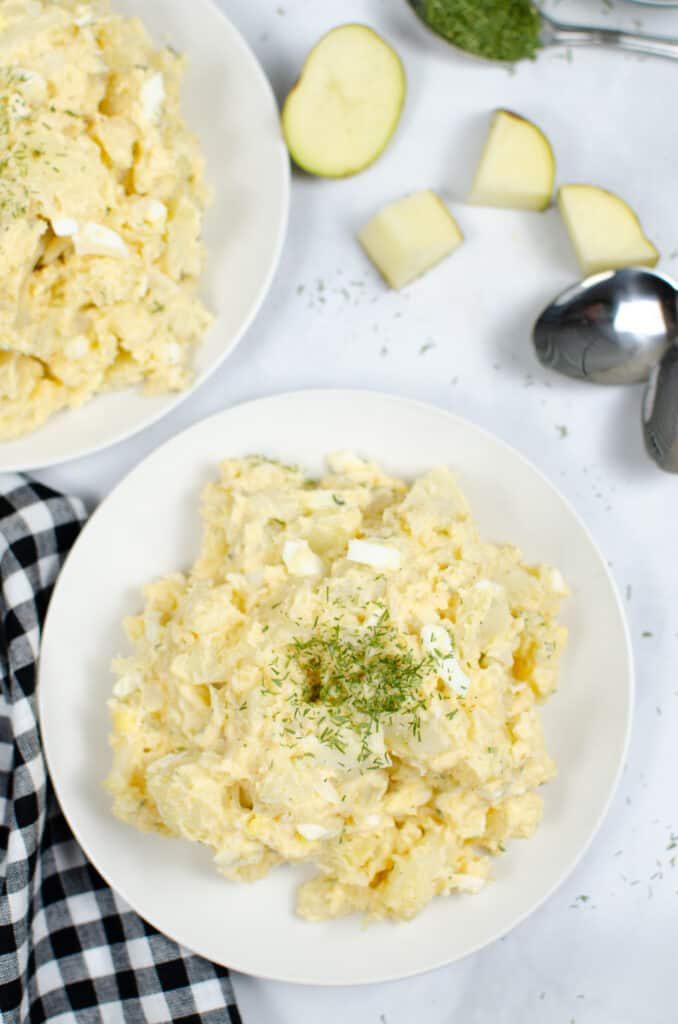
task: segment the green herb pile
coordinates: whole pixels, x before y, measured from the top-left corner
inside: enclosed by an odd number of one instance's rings
[[[540,46],[540,23],[539,12],[530,0],[421,0],[418,7],[424,21],[455,45],[476,55],[498,60],[511,61],[534,57]]]
[[[357,735],[361,744],[359,759],[365,761],[371,758],[370,736],[396,715],[404,716],[414,735],[420,737],[420,711],[425,705],[420,692],[422,682],[431,665],[429,658],[417,659],[390,621],[388,611],[382,608],[376,622],[356,630],[347,630],[338,624],[316,625],[308,638],[293,640],[289,648],[289,669],[300,685],[300,693],[293,699],[294,715],[297,720],[311,717],[320,727],[318,734],[321,741],[343,753],[346,749],[347,730]],[[375,757],[369,767],[381,767],[384,761]]]

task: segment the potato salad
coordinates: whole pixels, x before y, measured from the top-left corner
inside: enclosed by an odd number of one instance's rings
[[[148,583],[143,611],[125,622],[134,652],[114,661],[116,680],[111,700],[113,764],[107,783],[117,817],[136,827],[205,844],[213,851],[216,868],[231,880],[250,882],[285,862],[312,862],[318,872],[298,888],[298,913],[312,922],[360,911],[369,919],[410,919],[438,894],[479,892],[490,876],[492,859],[513,839],[531,836],[543,815],[539,789],[556,771],[545,747],[537,705],[555,691],[566,631],[556,618],[567,588],[558,569],[525,564],[519,549],[482,540],[451,470],[438,467],[410,484],[387,475],[378,465],[346,452],[329,456],[325,478],[310,481],[300,469],[258,456],[224,461],[219,478],[203,491],[203,545],[194,567]]]
[[[211,320],[195,291],[202,260],[200,229],[207,194],[203,182],[203,162],[196,139],[187,130],[178,107],[184,60],[169,47],[156,49],[140,20],[114,15],[105,0],[0,0],[0,440],[18,436],[39,426],[58,410],[79,406],[97,392],[142,383],[148,394],[183,388],[190,379],[190,354]]]

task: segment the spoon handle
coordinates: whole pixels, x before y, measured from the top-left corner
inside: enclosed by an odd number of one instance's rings
[[[642,416],[644,437],[647,451],[653,460],[663,469],[669,472],[678,473],[678,346],[673,345],[667,351],[653,373],[645,393]]]
[[[630,33],[614,29],[581,26],[564,24],[541,14],[543,28],[542,33],[542,45],[547,46],[590,46],[617,49],[635,53],[672,59],[678,59],[678,39]]]

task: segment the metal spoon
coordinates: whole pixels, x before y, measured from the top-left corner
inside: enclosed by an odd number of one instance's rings
[[[660,363],[654,370],[645,394],[643,406],[643,428],[645,443],[648,453],[661,468],[669,472],[678,473],[678,345],[674,344],[667,350]]]
[[[539,14],[541,22],[540,44],[542,48],[562,46],[566,47],[589,46],[619,50],[671,59],[678,59],[678,39],[639,34],[613,29],[562,23],[546,15],[540,9]],[[406,0],[421,20],[433,31],[452,45],[449,39],[430,25],[426,18],[426,0]]]
[[[533,330],[533,340],[540,363],[570,377],[602,384],[624,385],[645,381],[669,347],[678,337],[678,285],[665,275],[644,268],[627,268],[597,274],[566,290],[549,305],[537,320]]]

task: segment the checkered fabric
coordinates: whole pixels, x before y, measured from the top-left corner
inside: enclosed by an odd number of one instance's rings
[[[62,815],[48,778],[40,744],[35,701],[36,665],[43,619],[57,572],[85,519],[84,505],[16,474],[0,477],[0,1018],[3,1024],[213,1024],[239,1024],[240,1020],[227,970],[187,952],[144,922],[111,890],[84,856]]]

